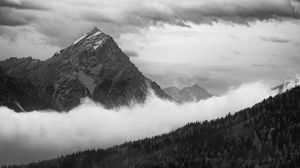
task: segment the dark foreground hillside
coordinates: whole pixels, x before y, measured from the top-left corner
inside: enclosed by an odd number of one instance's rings
[[[300,167],[300,86],[273,98],[269,98],[251,108],[246,109],[239,112],[234,115],[229,115],[223,118],[208,122],[189,124],[168,134],[125,144],[105,150],[92,150],[73,154],[48,161],[43,161],[21,166],[10,166],[8,167],[48,168],[71,168],[75,167],[88,168],[105,167],[109,168],[118,167],[154,167],[158,168],[163,167],[183,167],[208,168],[212,167],[231,168],[263,168],[267,167],[272,168],[289,168]]]

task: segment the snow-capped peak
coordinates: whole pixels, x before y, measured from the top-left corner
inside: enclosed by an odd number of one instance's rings
[[[100,31],[98,31],[88,37],[87,39],[89,39],[97,36],[103,33]]]

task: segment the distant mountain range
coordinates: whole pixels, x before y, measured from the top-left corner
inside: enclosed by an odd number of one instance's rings
[[[173,98],[175,100],[180,102],[184,102],[199,101],[203,99],[206,99],[212,96],[208,91],[201,87],[197,84],[195,84],[189,87],[185,87],[181,89],[180,89],[176,87],[172,87],[164,88],[163,91]]]
[[[50,160],[18,166],[5,166],[2,168],[75,168],[79,167],[90,168],[117,168],[124,167],[147,168],[180,168],[184,167],[193,168],[214,168],[218,167],[225,168],[253,168],[257,167],[266,168],[295,168],[300,166],[300,87],[298,86],[282,94],[266,99],[250,108],[245,109],[232,115],[228,114],[226,117],[210,121],[205,121],[201,123],[191,123],[181,128],[166,134],[133,142],[128,142],[122,145],[107,149],[91,150],[80,152]]]
[[[111,37],[96,28],[65,48],[54,54],[54,56],[44,61],[30,58],[11,58],[0,62],[0,106],[7,106],[17,111],[28,111],[46,109],[52,109],[58,111],[67,111],[80,104],[80,98],[88,97],[108,108],[124,105],[128,105],[131,101],[142,102],[145,100],[148,93],[148,89],[152,89],[157,96],[166,99],[173,99],[161,90],[159,85],[144,76],[130,60],[128,56],[122,51]]]

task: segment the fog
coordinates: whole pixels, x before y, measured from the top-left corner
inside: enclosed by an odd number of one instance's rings
[[[232,88],[222,95],[213,97],[202,101],[183,104],[178,104],[157,98],[151,91],[145,103],[146,104],[134,104],[129,107],[125,107],[109,110],[104,108],[100,105],[88,99],[82,100],[82,105],[67,113],[61,113],[46,111],[40,111],[25,113],[17,113],[4,107],[0,107],[0,165],[16,163],[16,164],[54,158],[59,155],[92,148],[104,148],[125,142],[139,139],[169,132],[190,122],[209,120],[221,117],[238,111],[244,108],[249,107],[261,101],[265,98],[275,95],[277,91],[269,89],[273,88],[262,82],[244,84],[236,88]]]

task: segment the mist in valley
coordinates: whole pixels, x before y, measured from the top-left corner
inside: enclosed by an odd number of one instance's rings
[[[52,111],[36,111],[24,113],[17,113],[5,107],[0,107],[0,156],[0,165],[26,163],[39,160],[55,158],[60,155],[87,149],[98,148],[105,148],[120,144],[128,141],[132,141],[169,132],[190,122],[210,120],[225,116],[229,113],[233,114],[238,111],[245,108],[250,107],[268,97],[277,94],[278,90],[271,90],[272,87],[262,82],[244,84],[236,88],[232,88],[222,95],[212,97],[208,99],[197,102],[192,102],[183,104],[179,104],[158,98],[149,90],[149,96],[144,104],[137,104],[133,102],[131,106],[126,106],[119,108],[111,109],[107,109],[89,99],[83,99],[81,105],[68,112],[60,113]],[[285,86],[285,89],[297,84],[297,82]]]

